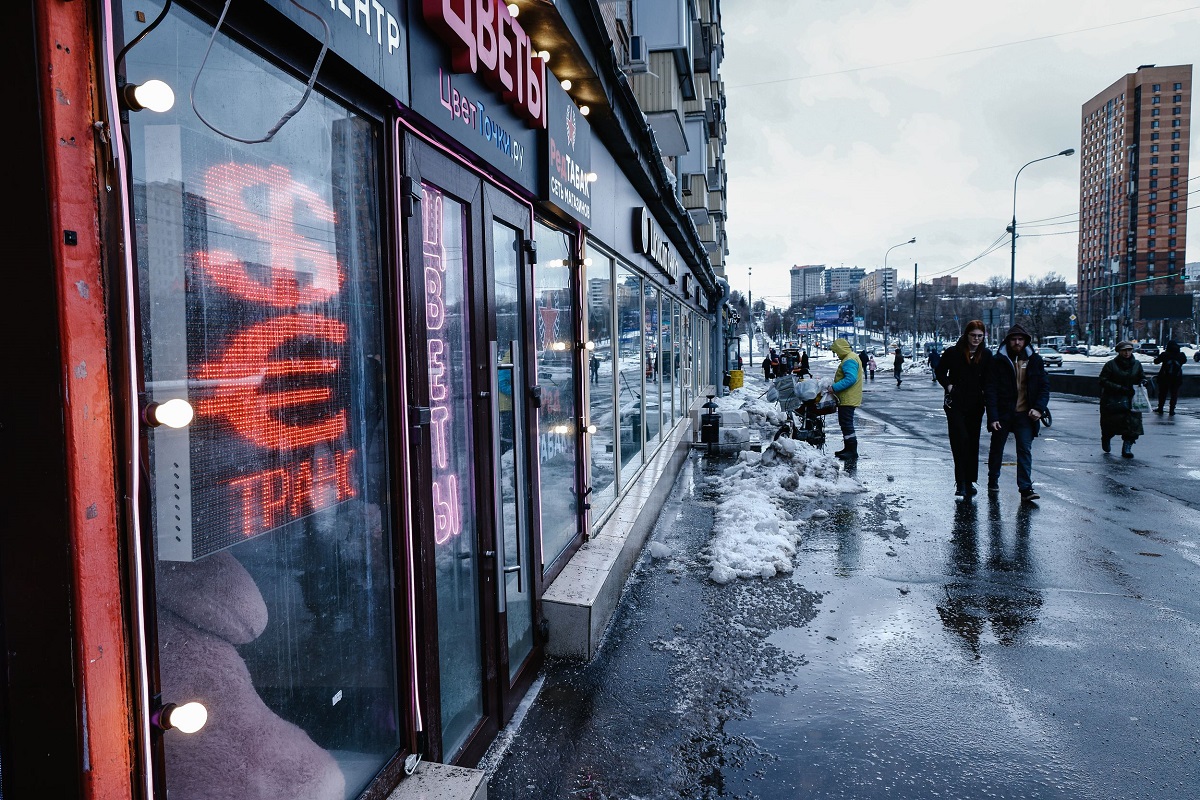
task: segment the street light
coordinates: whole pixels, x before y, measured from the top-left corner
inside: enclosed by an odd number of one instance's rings
[[[1010,301],[1009,307],[1010,311],[1010,329],[1015,323],[1015,259],[1017,234],[1016,203],[1017,180],[1022,170],[1031,164],[1061,156],[1072,156],[1076,151],[1071,147],[1058,153],[1032,160],[1024,165],[1018,170],[1014,179],[1013,204],[1013,213],[1011,225],[1008,229],[1012,236],[1011,247]]]
[[[892,246],[885,252],[883,282],[884,314],[883,349],[886,352],[888,344],[888,322],[887,318],[889,294],[888,292],[887,269],[887,259],[892,249],[897,247],[915,243],[916,239],[914,237],[909,240]]]

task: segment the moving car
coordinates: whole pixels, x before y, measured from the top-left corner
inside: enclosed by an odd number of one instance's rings
[[[1058,349],[1061,354],[1084,355],[1088,354],[1086,346],[1078,345],[1068,345]]]
[[[1136,349],[1136,352],[1144,355],[1153,356],[1158,356],[1160,352],[1160,349],[1157,344],[1148,342],[1140,344]]]
[[[1055,348],[1051,346],[1043,346],[1037,351],[1042,358],[1046,366],[1061,367],[1063,363],[1062,354]]]

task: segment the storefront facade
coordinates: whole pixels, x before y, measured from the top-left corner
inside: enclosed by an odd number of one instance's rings
[[[82,234],[93,255],[73,265],[87,213],[74,205],[58,212],[73,230],[45,248],[56,265],[58,300],[44,299],[59,320],[59,374],[103,374],[86,411],[67,404],[58,470],[87,477],[65,481],[63,537],[79,546],[59,567],[79,623],[54,622],[74,640],[75,716],[78,727],[67,796],[355,798],[385,796],[402,780],[406,756],[472,766],[511,717],[540,668],[544,642],[538,598],[558,573],[711,381],[707,363],[713,301],[699,290],[702,265],[686,263],[506,7],[485,2],[328,3],[311,10],[283,0],[244,4],[114,2],[34,13],[41,55],[55,42],[100,40],[93,62],[57,51],[57,82],[74,78],[77,103],[94,90],[97,143],[89,182],[98,221]],[[3,753],[4,787],[18,797],[28,769],[10,731]],[[174,104],[157,112],[132,91],[156,79],[174,89]],[[82,306],[63,301],[65,287],[105,298]],[[84,121],[61,110],[48,115],[47,130]],[[73,155],[48,157],[46,172],[66,171]],[[25,718],[10,682],[10,727]],[[69,193],[50,180],[50,205],[63,205]],[[120,666],[96,665],[95,644]],[[13,593],[5,591],[5,617],[16,619]],[[81,532],[99,518],[108,538]]]

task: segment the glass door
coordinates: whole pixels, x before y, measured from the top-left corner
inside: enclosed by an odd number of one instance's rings
[[[417,428],[412,451],[418,524],[413,530],[414,552],[419,554],[425,658],[430,759],[473,765],[512,714],[541,661],[535,630],[538,552],[531,508],[530,440],[532,413],[527,314],[529,298],[526,250],[531,225],[527,208],[412,137],[406,139],[408,254],[410,308],[417,309],[407,331],[411,361],[410,417]]]

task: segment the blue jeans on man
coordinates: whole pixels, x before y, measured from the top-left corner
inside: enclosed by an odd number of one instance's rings
[[[1009,434],[1013,435],[1016,445],[1017,467],[1017,485],[1020,492],[1025,493],[1033,489],[1031,472],[1032,466],[1032,444],[1039,421],[1030,419],[1025,413],[1019,413],[1014,415],[1001,430],[992,432],[988,458],[988,483],[989,489],[997,487],[1003,461],[1003,453]]]

